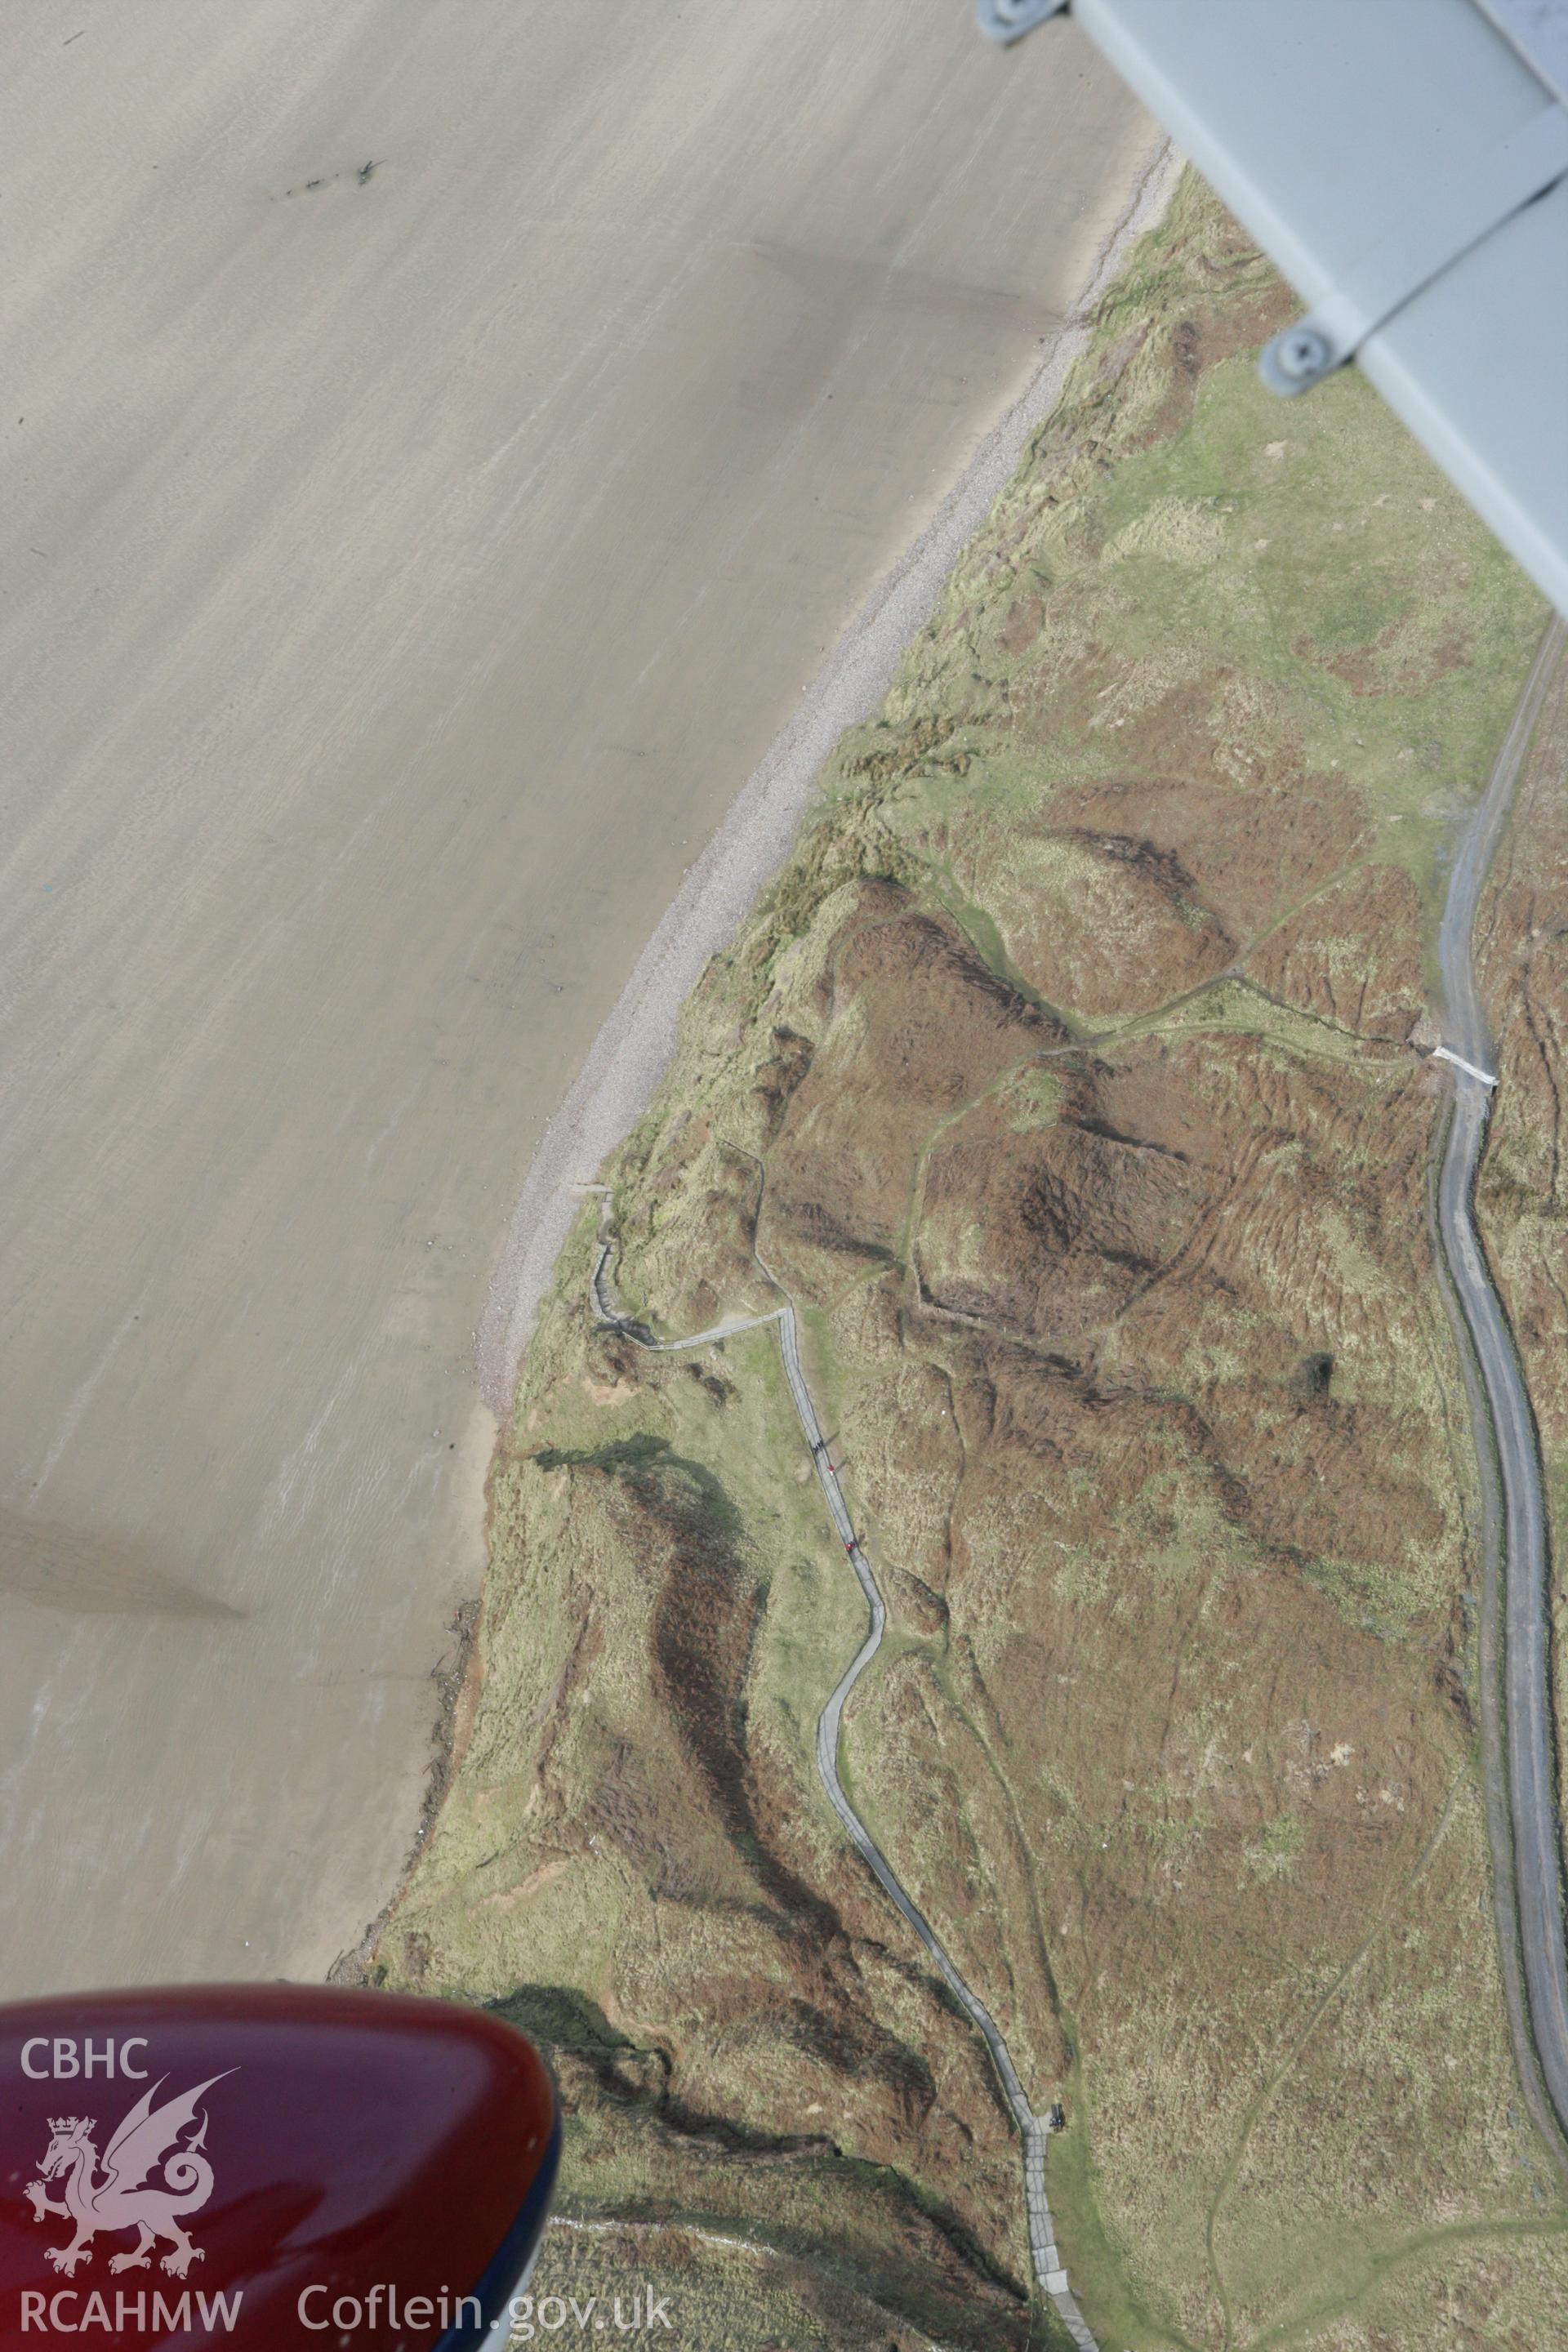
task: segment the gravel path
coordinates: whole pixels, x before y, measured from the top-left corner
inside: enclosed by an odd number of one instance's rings
[[[974,1993],[866,1826],[843,1786],[838,1765],[844,1708],[857,1684],[881,1647],[886,1625],[886,1605],[855,1529],[802,1369],[795,1314],[791,1301],[765,1314],[721,1324],[683,1339],[661,1342],[617,1308],[606,1281],[612,1243],[602,1243],[591,1282],[592,1309],[599,1321],[652,1352],[680,1352],[766,1325],[777,1325],[786,1381],[832,1523],[861,1587],[870,1614],[868,1633],[820,1713],[815,1753],[824,1791],[852,1842],[889,1898],[921,1941],[952,1995],[986,2043],[1022,2140],[1025,2164],[1026,2220],[1035,2276],[1080,2352],[1100,2352],[1096,2340],[1073,2296],[1055,2238],[1044,2178],[1045,2142],[1052,2126],[1049,2116],[1037,2114],[1027,2097],[1004,2036],[985,2004]]]

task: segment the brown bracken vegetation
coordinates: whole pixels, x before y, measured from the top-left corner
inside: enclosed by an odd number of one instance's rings
[[[626,1305],[667,1336],[795,1298],[813,1384],[890,1604],[890,1640],[848,1715],[844,1767],[857,1803],[1002,2026],[1036,2105],[1065,2105],[1047,2178],[1074,2287],[1105,2347],[1537,2349],[1568,2328],[1563,2187],[1519,2105],[1501,2008],[1473,1748],[1474,1465],[1425,1215],[1441,1076],[1428,1062],[1427,951],[1447,831],[1479,787],[1540,632],[1537,601],[1363,383],[1349,373],[1288,408],[1268,401],[1251,362],[1289,298],[1212,200],[1189,181],[1106,305],[1060,408],[963,562],[880,717],[845,740],[789,866],[694,997],[670,1080],[608,1171]],[[499,2000],[553,2050],[570,2114],[565,2210],[605,2236],[552,2240],[544,2276],[585,2280],[601,2244],[677,2282],[688,2341],[707,2345],[1040,2344],[1054,2323],[1028,2302],[1015,2138],[982,2048],[837,1829],[813,1769],[815,1717],[863,1633],[863,1605],[822,1515],[766,1328],[683,1356],[651,1357],[591,1324],[586,1213],[531,1349],[495,1486],[479,1703],[442,1813],[375,1955],[378,1979]],[[1483,1192],[1533,1370],[1568,1326],[1557,1116],[1568,907],[1523,864],[1506,869],[1487,968],[1520,1087]],[[1521,824],[1568,838],[1560,767],[1533,776]],[[1559,1362],[1540,1391],[1547,1442],[1568,1459],[1568,1391]]]

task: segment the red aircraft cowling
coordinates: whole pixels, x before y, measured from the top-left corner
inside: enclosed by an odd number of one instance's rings
[[[333,2352],[470,2352],[503,2325],[542,2231],[561,2142],[557,2102],[546,2066],[523,2037],[492,2015],[435,2001],[321,1988],[228,1986],[67,1996],[0,2011],[0,2347],[43,2347],[53,2337],[101,2347],[223,2346],[246,2352],[321,2345]]]

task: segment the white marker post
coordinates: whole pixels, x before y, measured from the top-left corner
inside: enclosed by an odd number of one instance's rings
[[[1440,1045],[1432,1050],[1431,1058],[1446,1061],[1475,1078],[1489,1089],[1494,1089],[1498,1082],[1496,1076],[1489,1073],[1452,1051],[1446,1045]]]

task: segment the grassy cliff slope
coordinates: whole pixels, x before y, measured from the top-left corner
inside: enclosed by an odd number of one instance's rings
[[[891,1607],[891,1640],[848,1715],[845,1769],[858,1804],[1003,2027],[1037,2105],[1065,2102],[1048,2178],[1074,2287],[1107,2347],[1537,2347],[1568,2325],[1568,2210],[1517,2103],[1499,1990],[1472,1737],[1474,1470],[1423,1211],[1439,1076],[1419,1056],[1445,837],[1479,786],[1541,631],[1536,597],[1353,372],[1289,405],[1261,391],[1253,359],[1290,299],[1212,200],[1190,180],[1107,302],[1061,405],[965,558],[879,717],[843,741],[790,864],[693,998],[668,1082],[606,1172],[626,1303],[665,1335],[795,1298],[811,1379]],[[731,2346],[1049,2342],[1028,2302],[1016,2142],[980,2046],[838,1832],[813,1769],[815,1717],[862,1633],[863,1608],[811,1481],[769,1331],[659,1360],[591,1325],[587,1206],[530,1350],[493,1491],[493,1547],[475,1677],[439,1818],[378,1948],[378,1980],[499,2001],[552,2045],[573,2116],[558,2232],[540,2285],[656,2270],[691,2343]]]

